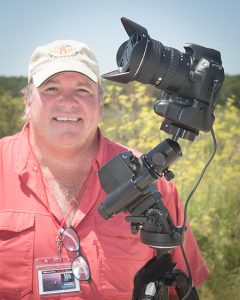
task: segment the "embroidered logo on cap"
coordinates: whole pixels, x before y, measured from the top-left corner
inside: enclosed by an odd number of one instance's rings
[[[63,45],[58,45],[54,47],[48,51],[49,56],[53,58],[62,57],[71,57],[75,56],[81,52],[76,48],[78,47],[73,47],[72,45],[68,44],[61,44]]]

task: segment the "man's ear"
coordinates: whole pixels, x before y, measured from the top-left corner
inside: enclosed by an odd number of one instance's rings
[[[101,107],[102,108],[104,104],[104,92],[102,87],[100,85],[99,88],[99,98],[98,96],[99,100],[99,104]]]
[[[102,96],[100,96],[99,99],[99,104],[101,107],[102,109],[104,105],[104,100]]]

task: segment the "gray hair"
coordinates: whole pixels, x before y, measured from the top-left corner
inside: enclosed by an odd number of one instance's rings
[[[21,90],[22,95],[23,93],[24,98],[27,103],[31,103],[32,99],[32,91],[33,83],[31,82]]]
[[[32,101],[32,93],[33,83],[31,82],[21,90],[21,92],[24,97],[25,102],[24,119],[27,120],[28,114],[28,105],[30,105]]]

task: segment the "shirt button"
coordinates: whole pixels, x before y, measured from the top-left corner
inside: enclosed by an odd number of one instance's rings
[[[33,172],[37,172],[38,170],[37,166],[34,166],[33,170],[35,171]]]

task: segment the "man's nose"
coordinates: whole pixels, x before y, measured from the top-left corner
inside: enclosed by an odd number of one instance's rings
[[[66,92],[62,93],[62,94],[59,100],[61,104],[66,105],[71,105],[73,106],[78,104],[78,100],[77,100],[72,92]]]

